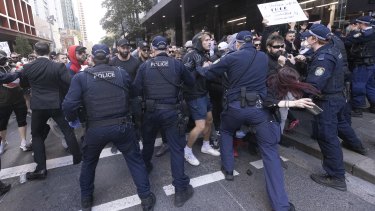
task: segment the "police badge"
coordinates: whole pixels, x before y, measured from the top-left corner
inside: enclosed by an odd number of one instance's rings
[[[315,71],[315,76],[320,76],[324,74],[325,70],[325,68],[321,67],[317,67]]]

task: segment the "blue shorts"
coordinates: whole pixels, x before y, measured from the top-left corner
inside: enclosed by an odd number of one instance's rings
[[[192,118],[194,121],[199,120],[205,120],[207,116],[207,112],[209,112],[212,110],[212,106],[209,98],[207,97],[209,96],[205,96],[189,101],[187,101],[187,104],[189,108],[190,114]]]

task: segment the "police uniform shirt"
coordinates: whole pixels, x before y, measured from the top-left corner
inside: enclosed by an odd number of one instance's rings
[[[165,53],[159,53],[154,59],[150,59],[143,63],[140,67],[138,71],[135,79],[133,83],[133,95],[136,96],[142,96],[144,87],[143,88],[145,78],[144,77],[145,74],[147,74],[147,71],[159,71],[156,68],[148,69],[148,65],[151,61],[151,66],[155,66],[156,65],[162,69],[163,68],[174,68],[176,74],[181,76],[181,80],[185,82],[183,83],[188,86],[194,86],[195,81],[190,72],[186,70],[184,65],[178,60],[171,58]],[[167,98],[165,102],[165,103],[169,103]],[[174,101],[177,99],[168,99]],[[171,67],[172,64],[174,64],[174,67]],[[172,102],[170,103],[174,103],[176,102]]]
[[[329,48],[330,48],[334,49],[332,44],[326,44],[318,49],[313,56],[313,58],[310,64],[309,65],[308,72],[309,70],[308,75],[306,79],[306,82],[310,83],[324,94],[324,89],[331,77],[333,76],[336,65],[338,62],[336,58],[332,55],[327,53],[321,52],[323,51]],[[339,53],[339,57],[340,55],[342,60],[342,57]]]

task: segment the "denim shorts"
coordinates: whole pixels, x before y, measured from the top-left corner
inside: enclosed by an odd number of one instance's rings
[[[189,108],[190,114],[192,118],[194,121],[199,120],[205,120],[207,116],[207,112],[209,112],[212,110],[212,106],[210,100],[208,96],[204,96],[193,100],[187,101],[187,104]]]

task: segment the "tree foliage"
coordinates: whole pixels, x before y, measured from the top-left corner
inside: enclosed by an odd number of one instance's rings
[[[16,43],[14,50],[19,54],[20,54],[24,57],[26,57],[33,52],[33,50],[30,43],[29,43],[28,39],[22,36],[18,36],[20,37],[16,37],[15,43]]]
[[[107,0],[102,3],[103,7],[107,9],[107,10],[104,16],[101,20],[102,27],[108,32],[111,32],[116,34],[125,35],[125,33],[130,34],[127,36],[131,37],[140,36],[142,33],[142,28],[140,22],[139,14],[143,12],[148,11],[152,6],[152,0]]]
[[[104,44],[111,48],[113,45],[115,41],[115,37],[107,36],[103,37],[102,37],[100,41],[99,42],[99,43]]]

